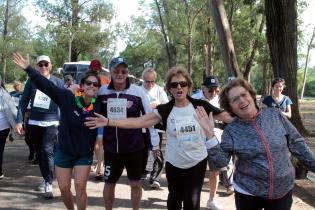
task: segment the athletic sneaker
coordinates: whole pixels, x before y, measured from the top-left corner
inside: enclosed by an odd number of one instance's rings
[[[0,179],[3,179],[4,178],[4,174],[1,174],[0,177]]]
[[[45,180],[43,179],[40,184],[40,185],[37,186],[35,190],[37,191],[44,192],[45,192]]]
[[[150,186],[151,188],[156,189],[160,188],[160,183],[157,181],[153,181],[152,185],[151,183]]]
[[[50,199],[53,198],[52,185],[47,182],[45,184],[45,191],[44,196],[46,199]]]
[[[227,196],[228,195],[232,195],[234,192],[234,190],[233,186],[229,186],[226,191]]]
[[[207,202],[206,208],[212,210],[220,210],[219,206],[213,201],[210,200],[210,198]]]

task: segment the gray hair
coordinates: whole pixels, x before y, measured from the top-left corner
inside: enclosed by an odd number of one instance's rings
[[[148,73],[153,73],[155,77],[155,80],[157,78],[157,74],[155,70],[153,69],[155,68],[147,68],[143,71],[142,75],[142,79],[144,79],[145,74]]]

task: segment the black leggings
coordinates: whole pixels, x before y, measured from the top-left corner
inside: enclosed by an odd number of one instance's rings
[[[279,199],[272,200],[264,198],[253,196],[242,194],[236,191],[235,192],[235,201],[236,209],[239,210],[263,210],[261,209],[268,210],[290,210],[292,205],[292,190],[286,194],[286,195]]]
[[[3,155],[6,142],[6,140],[8,136],[10,130],[9,128],[7,129],[1,130],[0,133],[0,177],[3,173],[2,169]]]
[[[169,191],[167,203],[167,208],[170,210],[180,210],[182,206],[183,201],[183,210],[200,210],[200,196],[205,175],[207,159],[203,160],[196,165],[188,169],[184,169],[178,168],[172,165],[167,161],[165,167],[166,172],[166,176],[168,183],[168,189]]]

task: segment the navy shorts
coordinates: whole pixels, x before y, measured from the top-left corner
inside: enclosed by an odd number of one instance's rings
[[[126,168],[128,179],[131,181],[137,181],[141,180],[141,176],[143,171],[143,151],[141,150],[136,152],[125,154],[110,153],[106,152],[105,153],[104,180],[108,183],[116,183],[119,179],[122,174],[124,168]]]
[[[92,164],[93,160],[93,154],[87,156],[79,157],[74,156],[63,153],[61,150],[57,149],[55,152],[54,159],[54,164],[59,167],[62,168],[74,168],[74,166],[78,166],[81,165],[85,166],[89,166]]]

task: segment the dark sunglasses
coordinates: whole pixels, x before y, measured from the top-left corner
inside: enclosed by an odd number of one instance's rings
[[[99,87],[99,83],[97,82],[95,82],[89,81],[88,80],[83,83],[87,86],[89,86],[93,85],[95,87]]]
[[[41,63],[37,65],[40,67],[44,67],[42,66],[48,67],[50,65],[48,63],[42,64]]]
[[[177,88],[179,84],[181,88],[182,87],[186,87],[190,84],[186,81],[182,81],[178,82],[171,82],[169,85],[170,88]]]

